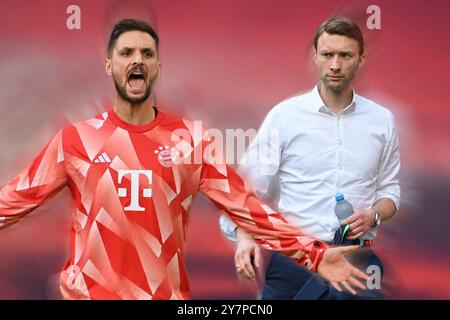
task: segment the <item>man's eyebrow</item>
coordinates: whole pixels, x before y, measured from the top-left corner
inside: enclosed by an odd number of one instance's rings
[[[352,54],[353,52],[354,51],[345,50],[341,50],[325,49],[321,49],[320,52],[323,53],[328,52],[332,53],[345,54]]]

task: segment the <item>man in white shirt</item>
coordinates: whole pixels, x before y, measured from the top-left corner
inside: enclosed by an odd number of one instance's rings
[[[371,249],[378,225],[391,218],[398,210],[400,197],[399,179],[400,159],[393,115],[389,110],[355,93],[351,83],[365,59],[363,34],[357,24],[349,18],[337,17],[323,22],[314,35],[314,59],[320,78],[319,83],[311,92],[285,100],[273,108],[266,117],[257,136],[248,149],[239,170],[263,200],[272,201],[289,223],[311,236],[331,244],[341,226],[348,224],[350,228],[345,238],[347,244],[360,244],[361,248],[352,258],[366,272],[369,265],[377,266],[383,271],[382,263]],[[263,299],[345,299],[353,297],[338,288],[332,287],[316,275],[303,268],[299,267],[277,254],[273,254],[266,273],[266,281],[262,295]],[[260,251],[249,235],[225,218],[221,216],[221,228],[230,239],[237,237],[235,260],[237,272],[250,279],[255,279],[255,268],[261,264]],[[334,211],[336,201],[334,195],[342,191],[346,200],[353,204],[354,214],[339,223]],[[359,292],[358,298],[383,298],[380,290],[366,290]],[[278,139],[273,139],[273,132],[277,133]]]

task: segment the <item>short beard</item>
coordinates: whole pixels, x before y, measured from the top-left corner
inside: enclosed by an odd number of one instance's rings
[[[337,94],[343,91],[343,90],[348,84],[348,82],[345,83],[341,85],[337,86],[332,85],[327,79],[323,79],[323,83],[326,87],[329,90]]]
[[[125,87],[120,85],[116,80],[114,76],[113,78],[116,90],[120,97],[124,100],[131,103],[135,104],[139,104],[145,101],[149,98],[151,92],[151,88],[150,84],[148,85],[147,86],[143,96],[135,98],[131,97],[127,94],[126,89]]]
[[[344,79],[344,82],[337,86],[334,86],[326,77],[322,79],[322,83],[330,90],[336,94],[337,94],[341,93],[344,89],[348,87],[355,77],[356,75],[356,70],[351,73],[350,73],[346,79]]]

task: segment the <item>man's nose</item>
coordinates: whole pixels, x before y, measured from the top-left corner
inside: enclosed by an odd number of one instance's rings
[[[133,64],[142,64],[143,62],[143,58],[141,53],[136,53],[133,57]]]
[[[341,64],[340,60],[338,56],[334,56],[331,62],[330,68],[333,72],[337,72],[341,70]]]

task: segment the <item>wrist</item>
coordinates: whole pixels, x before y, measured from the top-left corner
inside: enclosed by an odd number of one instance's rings
[[[381,221],[381,213],[379,209],[377,208],[372,208],[370,209],[371,213],[371,220],[372,222],[371,227],[374,228],[378,227],[380,225]]]
[[[241,227],[237,227],[235,231],[236,233],[236,237],[237,241],[247,239],[252,239],[251,235],[249,234],[244,230]]]
[[[312,261],[311,271],[316,272],[318,272],[318,268],[322,260],[326,250],[330,247],[329,246],[323,243],[319,243],[319,245],[314,247],[313,251],[311,255]]]

